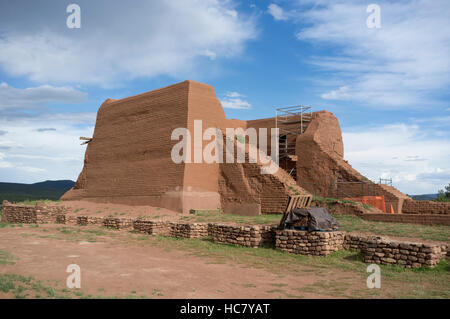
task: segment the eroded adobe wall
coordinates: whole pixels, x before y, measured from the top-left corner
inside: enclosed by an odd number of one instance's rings
[[[409,199],[404,201],[403,206],[403,213],[408,214],[424,214],[445,215],[450,215],[450,202],[421,201]]]
[[[313,119],[306,129],[305,133],[297,137],[296,146],[296,155],[298,156],[297,167],[297,183],[304,188],[316,195],[325,197],[338,196],[336,185],[336,181],[340,180],[350,182],[367,182],[371,185],[364,185],[365,190],[361,184],[345,184],[344,189],[345,195],[340,197],[358,197],[367,194],[385,197],[386,209],[389,213],[391,204],[395,213],[401,213],[404,199],[405,200],[410,198],[391,186],[375,184],[371,182],[348,163],[343,157],[344,149],[341,130],[337,119],[331,112],[323,111],[313,113]]]
[[[225,213],[233,213],[245,215],[272,214],[282,213],[285,209],[290,196],[299,195],[309,195],[309,193],[297,185],[294,179],[274,162],[268,158],[268,163],[263,163],[258,155],[257,159],[255,163],[250,163],[249,153],[257,151],[256,147],[247,143],[243,145],[233,137],[225,136],[224,141],[224,153],[229,151],[227,140],[234,140],[234,163],[220,163],[219,190],[221,197],[221,206]],[[245,163],[238,163],[237,158],[237,151],[239,147],[245,154]],[[265,174],[260,173],[262,168],[272,167],[273,170]],[[268,156],[262,152],[261,156]]]
[[[84,168],[73,190],[65,194],[62,199],[77,199],[81,198],[104,202],[112,202],[128,204],[141,204],[160,205],[162,196],[169,191],[174,191],[183,185],[184,173],[184,164],[175,164],[171,159],[171,148],[178,141],[171,141],[170,137],[173,129],[187,126],[189,82],[183,82],[171,86],[116,101],[108,100],[103,103],[98,112],[93,139],[88,145],[86,150]]]
[[[201,157],[199,162],[195,162],[195,155],[198,151],[202,157],[202,152],[211,141],[201,139],[207,128],[218,128],[224,137],[227,128],[247,128],[247,123],[243,121],[226,119],[224,111],[211,86],[193,81],[186,81],[171,86],[120,100],[106,100],[99,109],[93,139],[87,146],[84,165],[74,188],[63,196],[63,200],[80,199],[136,205],[152,205],[187,213],[191,209],[219,209],[224,203],[227,211],[236,213],[257,212],[282,212],[287,201],[290,188],[298,188],[294,185],[289,187],[280,177],[286,179],[282,172],[274,175],[261,175],[260,165],[250,163],[232,164],[207,163]],[[179,140],[171,141],[171,133],[177,128],[187,128],[190,133],[191,147],[191,156],[188,162],[177,164],[172,161],[171,154],[172,148]],[[194,138],[197,133],[201,142],[197,145]],[[201,129],[197,130],[196,121],[201,121]]]

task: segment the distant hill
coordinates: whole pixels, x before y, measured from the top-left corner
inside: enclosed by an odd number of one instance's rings
[[[56,200],[60,198],[67,190],[74,186],[75,182],[70,180],[60,180],[56,181],[48,181],[40,182],[32,184],[10,183],[0,182],[0,206],[3,200],[7,200],[11,202],[15,202],[27,200],[31,200],[46,199]]]
[[[410,195],[413,199],[418,200],[435,200],[437,198],[438,194],[423,194],[421,195]]]

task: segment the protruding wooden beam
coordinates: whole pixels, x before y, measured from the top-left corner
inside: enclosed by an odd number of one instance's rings
[[[78,139],[86,141],[82,143],[79,145],[84,145],[92,141],[92,138],[86,137],[81,137]]]

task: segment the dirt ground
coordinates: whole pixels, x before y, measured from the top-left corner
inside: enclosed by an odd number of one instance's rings
[[[72,200],[74,201],[64,201],[61,203],[55,203],[58,205],[62,205],[70,209],[72,211],[67,215],[81,215],[86,216],[109,217],[125,217],[129,218],[146,217],[151,217],[158,218],[158,220],[165,220],[170,221],[179,219],[182,214],[168,209],[150,206],[135,206],[107,203],[98,203],[84,200],[82,201]]]
[[[45,283],[52,283],[60,288],[64,288],[68,274],[65,270],[69,264],[78,264],[81,268],[81,289],[84,295],[103,297],[123,297],[129,295],[143,296],[149,298],[327,298],[344,297],[335,293],[331,295],[311,292],[304,288],[326,280],[331,281],[344,279],[351,282],[355,289],[367,289],[365,281],[358,278],[352,278],[352,274],[341,270],[327,273],[325,278],[323,272],[313,272],[306,267],[303,274],[289,271],[273,272],[266,269],[251,267],[237,260],[232,262],[219,262],[213,258],[196,256],[186,251],[176,250],[168,250],[165,246],[140,245],[137,235],[126,232],[110,231],[111,235],[97,236],[95,241],[89,238],[60,237],[61,226],[53,225],[39,225],[39,227],[7,227],[0,230],[0,250],[7,252],[12,256],[13,263],[0,265],[0,274],[19,274],[23,276],[31,276]],[[14,297],[11,293],[0,292],[0,298]],[[83,230],[95,232],[95,228],[87,228]],[[28,297],[34,298],[32,292]]]

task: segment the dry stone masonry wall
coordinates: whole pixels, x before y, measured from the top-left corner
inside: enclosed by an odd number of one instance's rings
[[[171,237],[194,238],[202,238],[208,236],[208,223],[198,223],[176,222],[170,222],[170,230],[169,234]]]
[[[401,265],[407,268],[419,268],[425,266],[433,267],[437,265],[441,259],[445,258],[448,251],[448,245],[435,243],[428,243],[408,242],[393,240],[388,238],[376,236],[365,236],[346,234],[344,244],[344,249],[355,250],[360,250],[366,263],[387,264]]]
[[[63,206],[48,206],[38,201],[35,206],[23,205],[12,204],[7,201],[3,201],[2,206],[2,222],[19,223],[27,223],[36,224],[55,223],[57,220],[57,216],[61,214],[65,214],[68,210]]]
[[[376,236],[368,236],[353,234],[346,234],[340,231],[326,232],[312,232],[292,230],[279,230],[274,226],[252,225],[241,226],[213,223],[170,222],[150,219],[108,218],[89,216],[75,216],[67,214],[67,209],[63,206],[47,206],[40,204],[35,206],[17,205],[4,201],[2,209],[2,222],[39,224],[52,222],[56,223],[76,225],[97,225],[122,230],[131,230],[148,234],[188,238],[198,238],[210,236],[215,243],[238,245],[256,248],[266,244],[275,245],[275,248],[290,253],[307,255],[326,256],[337,250],[343,249],[360,251],[366,263],[370,263],[400,265],[409,268],[417,268],[425,266],[434,267],[448,254],[449,248],[447,244],[433,243],[424,243],[400,241]]]
[[[306,255],[326,256],[335,251],[342,249],[344,241],[345,233],[340,231],[324,232],[312,232],[293,230],[275,230],[275,248],[284,251],[291,253]]]
[[[153,235],[161,235],[168,234],[170,230],[169,222],[151,220],[147,219],[136,219],[133,223],[133,229],[138,232]]]
[[[274,226],[260,226],[256,225],[252,226],[235,226],[231,225],[210,223],[209,226],[209,234],[212,238],[215,243],[238,245],[248,247],[258,247],[267,244],[273,244],[273,236]]]

